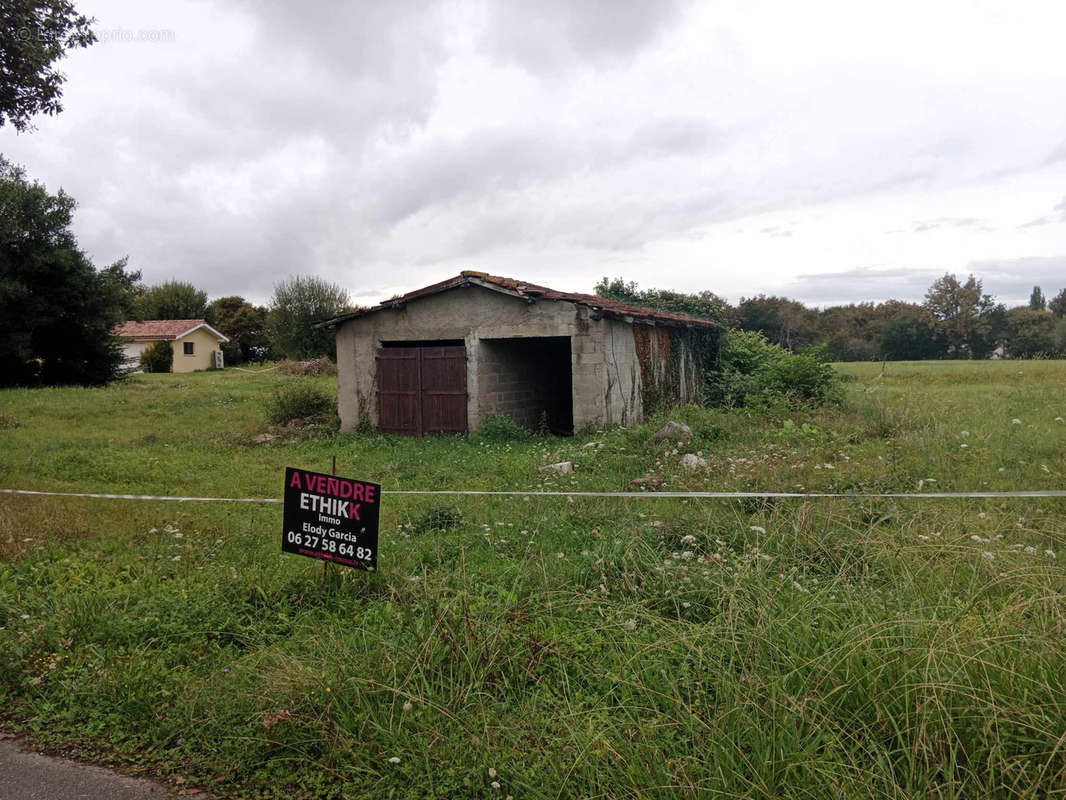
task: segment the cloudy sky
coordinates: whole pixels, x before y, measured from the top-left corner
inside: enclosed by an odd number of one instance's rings
[[[345,286],[363,303],[443,279],[467,267],[585,292],[603,275],[622,276],[648,287],[713,291],[734,300],[761,292],[785,294],[816,304],[894,297],[918,300],[939,273],[974,271],[1007,303],[1024,301],[1034,283],[1051,295],[1066,285],[1066,4],[1053,0],[855,2],[600,0],[337,3],[76,0],[81,12],[95,16],[100,43],[65,60],[65,111],[26,135],[0,128],[0,152],[54,189],[63,187],[81,203],[75,225],[82,245],[100,265],[126,254],[150,283],[174,277],[195,281],[214,296],[237,293],[261,302],[288,273],[316,273]]]

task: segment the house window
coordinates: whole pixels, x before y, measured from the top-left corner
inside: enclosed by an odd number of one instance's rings
[[[189,356],[194,355],[194,342],[184,342],[183,345],[183,349],[184,355]]]

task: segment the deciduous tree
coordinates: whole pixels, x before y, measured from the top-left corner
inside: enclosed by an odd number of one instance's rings
[[[30,119],[38,114],[54,115],[62,110],[61,99],[65,75],[55,70],[55,65],[69,50],[86,47],[97,40],[91,29],[92,20],[78,13],[71,2],[64,0],[4,0],[0,5],[0,126],[8,123],[20,131],[30,128]]]
[[[136,305],[137,317],[142,320],[155,319],[197,319],[205,317],[207,303],[207,293],[188,282],[173,280],[146,288],[138,298]]]
[[[346,290],[337,285],[315,276],[295,276],[276,285],[267,316],[267,328],[271,344],[276,353],[292,358],[300,359],[326,355],[336,358],[335,331],[313,327],[314,323],[326,320],[349,310],[349,296]]]
[[[122,317],[121,303],[116,301],[116,287],[136,278],[125,272],[124,262],[116,263],[100,274],[78,246],[70,225],[76,201],[61,190],[51,195],[42,184],[28,181],[23,170],[0,158],[0,385],[65,384],[103,384],[114,378],[121,360],[121,350],[109,331]]]

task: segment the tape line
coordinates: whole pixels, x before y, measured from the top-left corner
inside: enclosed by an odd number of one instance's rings
[[[815,498],[887,499],[1015,498],[1066,497],[1066,490],[949,492],[907,493],[754,492],[719,492],[711,491],[663,492],[523,491],[437,490],[393,490],[384,492],[382,496],[403,495],[440,496],[494,496],[673,499],[788,498],[804,499]],[[220,502],[281,504],[283,500],[276,498],[198,497],[46,491],[0,488],[0,493],[20,495],[151,501],[188,502]]]

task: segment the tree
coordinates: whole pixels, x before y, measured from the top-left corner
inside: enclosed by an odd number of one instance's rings
[[[121,349],[111,334],[111,328],[123,315],[115,300],[115,286],[133,278],[119,261],[101,275],[79,248],[70,227],[76,202],[62,191],[51,195],[42,184],[28,181],[23,170],[0,158],[0,385],[63,384],[103,384],[115,378],[121,361]]]
[[[139,295],[144,291],[140,271],[127,271],[128,263],[128,257],[123,257],[99,272],[109,298],[109,303],[115,310],[119,321],[124,321],[135,318],[137,314],[137,303]]]
[[[594,287],[595,294],[618,302],[655,309],[661,311],[711,320],[724,324],[729,324],[732,310],[724,299],[707,290],[696,293],[684,293],[667,290],[654,289],[640,290],[635,282],[626,282],[622,277],[611,279],[604,277]]]
[[[199,319],[205,316],[207,304],[207,294],[190,283],[174,280],[146,288],[138,298],[136,304],[137,318],[142,320],[155,319]]]
[[[53,67],[70,49],[87,47],[97,40],[90,27],[93,20],[77,13],[72,3],[67,0],[8,0],[0,4],[0,127],[8,122],[20,132],[27,129],[33,116],[40,113],[54,115],[61,111],[62,86],[67,78]]]
[[[1066,289],[1063,289],[1049,302],[1048,307],[1051,312],[1057,317],[1061,318],[1066,316]]]
[[[222,344],[226,364],[237,364],[251,360],[269,357],[269,342],[266,331],[266,309],[249,303],[240,296],[231,296],[216,299],[209,304],[206,311],[206,319],[211,325],[230,338],[230,341]]]
[[[880,333],[880,351],[883,357],[892,360],[921,360],[943,358],[946,354],[948,345],[946,339],[936,326],[936,321],[927,309],[907,304],[883,324]]]
[[[1030,307],[1022,306],[1006,311],[1007,332],[1005,349],[1012,358],[1030,358],[1051,357],[1055,355],[1058,348],[1056,333],[1056,318],[1042,310],[1035,310]]]
[[[742,298],[736,312],[738,327],[743,330],[760,332],[771,342],[791,351],[798,351],[818,340],[818,313],[797,301],[782,297],[760,295],[752,298]]]
[[[1037,311],[1046,311],[1047,307],[1046,299],[1040,287],[1038,286],[1034,286],[1029,301],[1029,309]]]
[[[335,334],[333,330],[313,328],[313,324],[349,311],[349,296],[346,290],[315,276],[295,276],[276,285],[267,316],[267,331],[275,352],[291,358],[301,359],[320,356],[325,354],[335,358],[336,351]]]
[[[954,274],[947,274],[935,281],[926,294],[925,307],[937,321],[937,326],[947,340],[950,355],[957,357],[980,357],[994,349],[998,321],[1002,316],[1003,308],[997,307],[992,296],[982,294],[982,283],[971,274],[965,283],[961,283]]]

